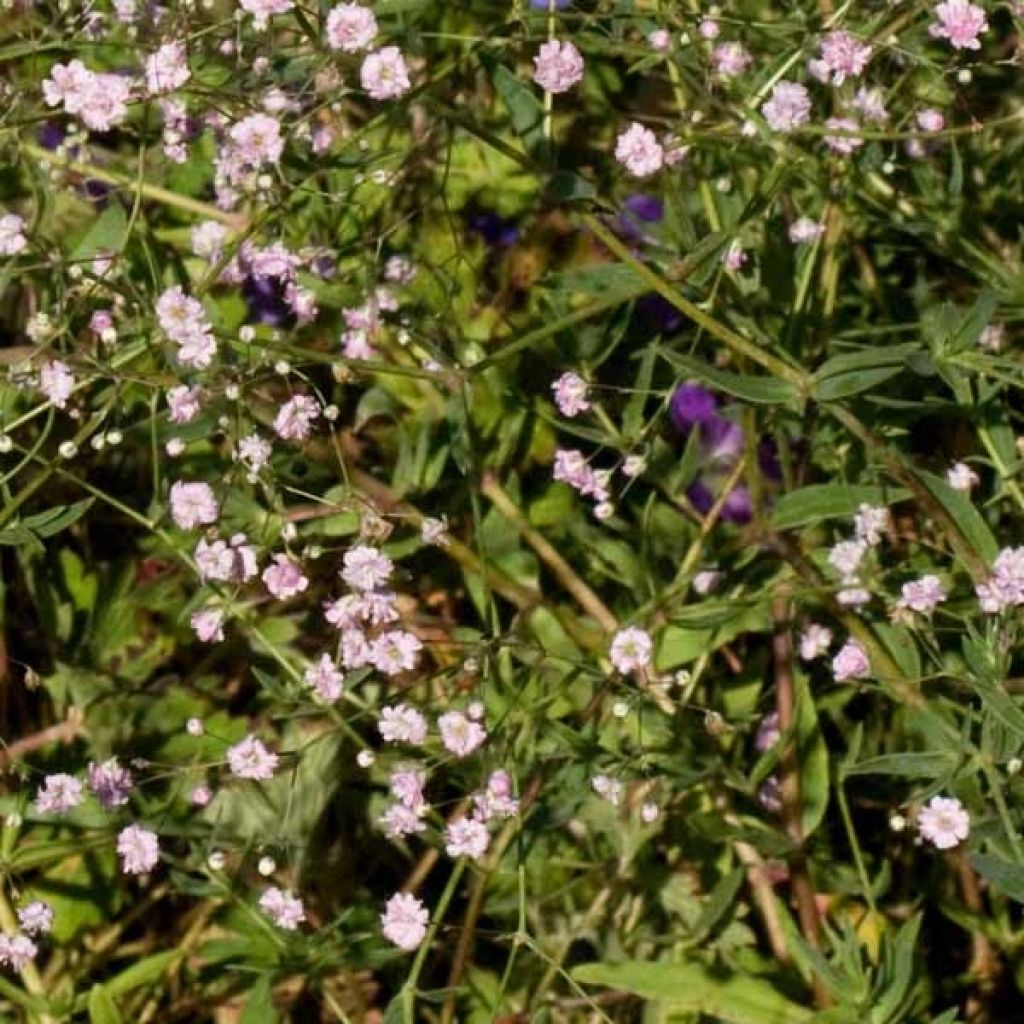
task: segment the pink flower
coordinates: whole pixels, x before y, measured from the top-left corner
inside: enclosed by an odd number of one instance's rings
[[[363,62],[360,72],[360,80],[363,88],[374,100],[386,100],[399,97],[409,90],[411,86],[405,59],[397,46],[388,46],[368,55]]]
[[[552,387],[556,405],[562,415],[571,418],[590,409],[590,403],[587,398],[588,388],[587,382],[578,374],[571,372],[566,372],[553,382]]]
[[[326,29],[328,44],[332,49],[353,53],[366,48],[376,36],[378,27],[373,11],[354,3],[343,3],[333,8],[327,16]]]
[[[390,577],[393,570],[393,561],[375,548],[365,545],[357,545],[346,552],[343,558],[342,578],[353,590],[364,591],[372,591],[386,583]]]
[[[426,776],[423,771],[413,768],[404,768],[393,771],[389,780],[391,792],[402,805],[412,810],[419,812],[426,807],[423,792]]]
[[[918,580],[909,582],[903,585],[898,606],[922,614],[928,614],[940,603],[946,599],[946,594],[938,577],[930,574],[922,577]]]
[[[801,635],[799,642],[799,653],[802,660],[810,661],[826,653],[832,641],[833,637],[831,630],[816,623],[810,623]]]
[[[212,489],[208,484],[201,482],[192,482],[178,481],[172,485],[170,492],[171,517],[180,529],[192,529],[200,525],[215,523],[219,515],[219,506]]]
[[[969,493],[980,481],[978,474],[968,465],[963,462],[956,462],[947,472],[947,481],[952,488],[963,493]]]
[[[185,385],[180,385],[169,390],[166,395],[169,411],[169,418],[172,423],[183,424],[190,422],[199,415],[202,407],[201,399],[202,393],[198,386],[192,387]]]
[[[174,41],[163,45],[147,59],[145,67],[147,88],[150,93],[154,95],[175,90],[184,85],[192,77],[187,63],[185,46],[182,42]]]
[[[923,132],[934,133],[942,131],[945,126],[945,118],[941,112],[934,108],[927,108],[918,112],[916,116],[916,120],[919,127]]]
[[[712,63],[717,74],[724,78],[731,78],[742,74],[751,63],[752,58],[749,52],[742,44],[735,42],[727,42],[717,45],[712,53]]]
[[[789,240],[795,245],[816,241],[823,233],[824,229],[822,224],[807,217],[799,217],[788,229]]]
[[[131,773],[120,765],[115,757],[101,763],[89,762],[87,775],[89,787],[97,797],[104,808],[108,810],[126,804],[134,785]]]
[[[733,240],[723,254],[722,261],[727,269],[733,272],[739,271],[748,261],[748,255],[743,249],[741,243],[737,240]]]
[[[399,892],[392,896],[385,905],[385,912],[381,915],[382,931],[387,939],[403,950],[410,951],[417,948],[422,942],[426,934],[429,915],[423,903],[412,894]]]
[[[306,919],[302,902],[290,892],[276,887],[269,887],[262,895],[259,901],[260,908],[273,922],[277,926],[284,930],[293,931],[297,929],[299,924]]]
[[[489,778],[485,790],[474,794],[475,816],[484,821],[494,818],[503,819],[516,815],[519,810],[519,802],[512,794],[512,782],[508,772],[499,769],[493,772]]]
[[[227,750],[227,759],[230,772],[238,778],[260,781],[271,779],[278,763],[278,755],[270,750],[255,736],[250,735]]]
[[[39,387],[48,400],[57,408],[64,409],[74,390],[75,379],[68,365],[60,360],[49,360],[41,365],[39,373],[40,380]]]
[[[241,9],[252,15],[254,26],[258,29],[265,29],[271,16],[288,12],[294,5],[292,0],[239,0],[239,5]]]
[[[41,814],[53,813],[62,814],[81,804],[84,799],[84,786],[79,780],[68,774],[58,773],[45,777],[42,786],[38,789],[35,802],[36,810]]]
[[[389,806],[382,815],[379,820],[387,838],[395,839],[425,831],[426,826],[418,810],[407,807],[400,803],[396,803]]]
[[[146,874],[157,864],[159,856],[159,843],[156,833],[133,824],[126,827],[119,833],[117,841],[117,851],[122,860],[122,871],[127,874]]]
[[[833,660],[832,667],[834,677],[837,682],[866,677],[870,672],[870,664],[867,654],[859,642],[853,639],[848,639]]]
[[[771,129],[778,132],[787,133],[807,123],[810,119],[811,101],[806,88],[801,84],[783,80],[774,85],[770,98],[762,105],[761,111]]]
[[[627,627],[617,632],[611,642],[609,657],[616,670],[623,674],[648,667],[651,663],[653,645],[650,635],[645,631],[636,627]]]
[[[533,80],[546,91],[553,94],[566,92],[582,80],[584,72],[584,61],[578,49],[572,43],[552,39],[542,44],[538,54],[534,59],[535,69]]]
[[[651,48],[659,52],[665,52],[669,50],[671,46],[671,36],[668,30],[664,29],[655,29],[648,33],[647,37],[647,41]]]
[[[25,249],[28,243],[24,234],[25,222],[21,217],[15,214],[3,214],[0,218],[0,255],[13,256]]]
[[[837,30],[828,34],[821,43],[821,60],[825,67],[831,74],[831,80],[834,85],[840,85],[849,77],[857,77],[863,72],[872,54],[872,46],[863,43],[853,35],[843,30]]]
[[[46,902],[39,900],[35,900],[20,908],[17,913],[19,923],[24,931],[29,935],[44,934],[51,932],[54,913],[52,907]]]
[[[446,749],[461,758],[467,757],[482,745],[486,740],[487,734],[484,728],[477,722],[472,720],[459,711],[451,711],[438,717],[438,725],[442,743]]]
[[[280,600],[285,600],[305,591],[309,584],[309,580],[302,572],[300,567],[286,555],[278,554],[274,556],[273,563],[265,569],[262,575],[262,579],[270,594]]]
[[[978,36],[988,28],[985,12],[982,8],[971,3],[967,0],[946,0],[935,8],[936,21],[929,26],[929,33],[933,38],[946,38],[954,48],[977,50],[981,46]]]
[[[860,87],[850,103],[851,108],[857,111],[868,121],[881,125],[888,123],[889,115],[885,105],[884,95],[881,89]]]
[[[424,743],[427,733],[427,723],[423,715],[403,704],[392,707],[382,707],[378,729],[383,740],[390,743],[403,742],[418,746]]]
[[[0,933],[0,964],[19,972],[25,969],[34,959],[38,953],[38,949],[36,945],[27,935],[21,934],[10,935],[5,933]]]
[[[917,824],[920,834],[937,849],[944,850],[954,848],[969,837],[970,818],[960,801],[954,798],[935,796],[917,815]]]
[[[471,818],[461,817],[452,821],[445,830],[444,837],[446,845],[446,852],[451,858],[466,856],[476,861],[485,854],[489,845],[490,838],[486,825],[481,821]]]
[[[286,440],[305,440],[311,432],[313,424],[320,414],[320,406],[316,399],[307,395],[296,395],[285,403],[280,409],[274,421],[274,429],[279,436]]]
[[[284,140],[281,135],[280,124],[275,118],[265,114],[254,114],[243,119],[232,126],[229,134],[237,154],[245,163],[253,167],[258,167],[267,162],[272,163],[278,161],[284,149]]]
[[[331,657],[325,653],[314,665],[309,667],[304,674],[304,681],[314,692],[319,699],[326,702],[333,702],[339,699],[343,690],[344,676],[336,667]]]
[[[206,608],[193,613],[190,619],[190,623],[198,638],[202,643],[218,642],[224,640],[223,625],[225,616],[222,610],[215,608]]]
[[[849,155],[862,146],[865,141],[857,135],[860,131],[860,125],[855,119],[844,117],[833,117],[826,120],[825,127],[832,132],[839,132],[843,134],[825,134],[825,142],[832,151],[842,155]]]
[[[380,671],[389,676],[399,674],[404,671],[410,671],[416,668],[423,645],[414,634],[402,630],[390,630],[380,635],[370,643],[369,662]]]
[[[698,31],[701,37],[706,40],[712,41],[718,37],[720,33],[720,26],[713,18],[703,18],[698,26]]]
[[[755,741],[756,749],[760,752],[766,751],[775,745],[781,736],[779,715],[776,711],[764,717],[759,724]]]
[[[658,171],[664,165],[664,150],[651,130],[636,122],[632,122],[616,139],[615,158],[635,177],[646,177]]]

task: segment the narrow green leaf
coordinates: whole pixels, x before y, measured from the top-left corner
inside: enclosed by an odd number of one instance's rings
[[[693,936],[695,940],[701,941],[711,932],[732,906],[745,877],[745,869],[736,868],[721,879],[713,889],[698,919],[693,927]]]
[[[971,855],[970,860],[972,867],[990,883],[1016,902],[1024,903],[1024,866],[1019,865],[990,855],[980,853]]]
[[[763,377],[722,371],[693,357],[662,348],[660,352],[667,361],[695,378],[739,399],[757,404],[782,405],[798,408],[801,403],[800,395],[795,386],[787,381],[767,376]]]
[[[932,495],[946,510],[963,536],[974,550],[976,554],[989,564],[993,563],[999,551],[999,546],[991,530],[976,507],[967,496],[951,487],[944,479],[922,470],[916,470],[916,475]]]
[[[844,776],[848,777],[860,775],[888,775],[912,778],[921,778],[932,779],[946,776],[955,769],[958,759],[955,753],[926,751],[879,755],[865,759],[854,765],[845,769]]]
[[[515,131],[521,136],[528,149],[532,149],[543,140],[543,127],[544,109],[537,91],[524,83],[520,78],[504,65],[498,65],[493,72],[493,81],[496,89],[509,111]]]
[[[794,678],[795,708],[795,728],[800,770],[801,824],[803,836],[808,837],[818,828],[826,812],[829,796],[828,751],[820,730],[817,713],[807,679],[802,673],[796,673]]]
[[[833,518],[851,518],[862,504],[877,505],[887,505],[908,499],[911,493],[906,489],[864,485],[822,484],[808,486],[782,495],[777,501],[772,516],[772,525],[777,529],[789,529],[809,525]]]
[[[182,955],[176,950],[149,955],[133,963],[106,982],[105,988],[112,997],[118,997],[136,989],[153,984],[165,974],[168,969]]]
[[[108,990],[103,985],[95,984],[90,991],[87,1005],[90,1024],[124,1024],[123,1018]]]

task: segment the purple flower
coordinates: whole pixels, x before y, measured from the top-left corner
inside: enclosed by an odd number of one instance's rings
[[[650,223],[660,222],[664,215],[664,206],[661,200],[655,196],[639,193],[628,197],[625,202],[627,212],[640,220]]]
[[[702,447],[708,460],[714,462],[734,462],[742,453],[744,445],[744,437],[742,429],[739,425],[714,413],[711,417],[701,423],[699,428]]]
[[[717,418],[717,400],[709,391],[697,384],[684,383],[677,388],[670,401],[670,416],[677,429],[684,434],[688,434],[697,424],[706,424]]]
[[[284,281],[273,277],[250,275],[245,278],[242,287],[243,296],[247,306],[247,322],[263,324],[274,327],[283,327],[294,323],[294,316],[285,298],[286,285]]]
[[[683,317],[679,310],[658,293],[650,293],[638,298],[637,309],[641,317],[650,330],[667,334],[671,334],[678,330],[683,323]]]
[[[752,505],[749,492],[744,485],[736,485],[725,499],[720,514],[721,520],[741,525],[748,523],[752,517]],[[687,489],[687,497],[701,515],[707,515],[716,501],[716,496],[708,485],[703,480],[697,480]]]
[[[519,240],[520,233],[514,219],[501,217],[492,211],[481,211],[470,216],[468,224],[471,233],[479,235],[488,246],[501,247],[507,247],[513,245]]]

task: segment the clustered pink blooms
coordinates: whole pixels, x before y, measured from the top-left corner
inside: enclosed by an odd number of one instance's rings
[[[1002,612],[1009,608],[1024,605],[1024,547],[1002,549],[997,556],[990,577],[976,586],[976,593],[982,610],[990,615]]]
[[[740,75],[753,63],[753,57],[743,45],[737,42],[731,41],[718,44],[712,52],[712,63],[717,74],[722,78],[729,79]]]
[[[154,95],[170,92],[180,88],[190,79],[191,73],[188,67],[185,46],[181,41],[173,41],[164,44],[145,61],[146,86],[150,94]]]
[[[104,133],[122,122],[128,114],[127,104],[132,96],[132,81],[122,75],[92,72],[77,58],[66,65],[56,64],[51,70],[49,78],[42,83],[43,95],[48,107],[62,106],[65,113],[77,117],[87,128]]]
[[[253,578],[258,572],[257,556],[254,548],[248,543],[245,534],[234,534],[228,542],[218,538],[211,542],[204,538],[199,541],[194,554],[197,570],[201,579],[229,583],[243,583]]]
[[[369,54],[365,59],[360,70],[360,81],[364,90],[375,100],[386,100],[398,98],[411,88],[408,67],[403,55],[397,46],[388,46]]]
[[[389,899],[381,916],[382,932],[387,939],[403,950],[410,951],[416,949],[426,936],[429,914],[421,900],[409,893],[399,892]]]
[[[127,874],[146,874],[156,866],[159,858],[159,842],[156,833],[133,823],[120,831],[117,841],[117,851],[122,861],[122,871]]]
[[[82,782],[65,772],[46,776],[37,793],[35,803],[38,814],[63,814],[81,804],[84,799],[84,788]]]
[[[834,677],[837,682],[868,677],[871,670],[870,662],[866,651],[858,641],[852,638],[847,640],[833,660],[832,667]]]
[[[5,213],[0,216],[0,255],[7,256],[13,256],[23,251],[28,245],[28,240],[24,233],[25,227],[25,220],[17,214]]]
[[[584,72],[584,59],[572,42],[553,39],[543,43],[534,61],[535,66],[534,81],[546,91],[555,94],[567,92],[582,80]]]
[[[309,580],[303,573],[299,565],[286,554],[274,554],[272,563],[264,571],[261,577],[269,593],[279,600],[286,600],[305,591],[309,584]]]
[[[20,972],[34,960],[38,953],[38,948],[28,935],[21,933],[10,934],[5,932],[0,932],[0,964],[16,972]]]
[[[55,408],[64,409],[73,393],[75,388],[75,378],[69,366],[60,360],[47,360],[40,366],[39,375],[39,389]]]
[[[919,579],[905,583],[902,588],[898,606],[920,614],[929,614],[941,603],[946,599],[946,593],[939,578],[932,574],[927,574]]]
[[[970,827],[970,816],[959,800],[947,797],[935,796],[918,813],[916,822],[920,835],[939,850],[952,849],[968,838]]]
[[[302,901],[289,891],[274,887],[268,887],[261,896],[259,900],[260,909],[282,930],[293,931],[306,919]]]
[[[52,906],[44,901],[40,900],[34,900],[17,910],[17,915],[19,923],[23,931],[29,935],[39,935],[49,933],[52,928],[54,913]]]
[[[164,291],[156,303],[157,322],[168,338],[178,346],[177,359],[180,364],[195,369],[209,368],[218,349],[201,302],[187,295],[179,285]]]
[[[633,122],[617,138],[615,150],[615,158],[635,177],[647,177],[657,172],[665,164],[665,151],[652,131],[639,123]]]
[[[645,669],[651,664],[653,645],[650,635],[644,630],[637,627],[626,627],[615,634],[610,644],[609,657],[616,670],[623,674]]]
[[[230,772],[238,778],[256,781],[266,781],[273,777],[279,759],[277,754],[271,751],[256,736],[250,735],[229,748],[227,752],[227,760]]]
[[[932,37],[946,39],[956,49],[978,50],[981,44],[978,36],[988,28],[986,16],[982,8],[966,0],[945,0],[937,5],[934,12],[936,19],[929,27],[929,32]]]
[[[568,418],[572,418],[590,409],[588,394],[589,387],[587,383],[579,374],[570,371],[563,374],[553,382],[552,389],[556,405],[560,413]]]
[[[594,470],[579,450],[560,450],[555,453],[553,472],[554,480],[566,483],[582,495],[593,499],[595,503],[595,515],[599,518],[606,518],[613,510],[610,500],[609,482],[611,478],[611,470]]]
[[[811,62],[811,73],[823,81],[828,81],[837,86],[842,84],[848,78],[861,76],[869,61],[872,53],[872,47],[844,30],[836,30],[825,36],[821,44],[820,58]]]
[[[202,525],[208,525],[216,522],[220,514],[219,504],[210,485],[199,481],[176,481],[170,489],[170,498],[171,516],[178,527],[185,530],[190,530]]]
[[[119,764],[115,757],[101,763],[89,762],[87,773],[89,788],[96,796],[104,808],[109,810],[127,803],[134,784],[130,771]]]
[[[378,25],[372,10],[355,3],[343,3],[331,9],[326,19],[326,33],[329,47],[348,53],[354,53],[367,48],[376,36],[378,31]]]
[[[810,119],[811,107],[811,100],[807,89],[799,83],[784,80],[775,84],[769,99],[761,106],[761,111],[770,128],[775,132],[788,133],[808,123]]]

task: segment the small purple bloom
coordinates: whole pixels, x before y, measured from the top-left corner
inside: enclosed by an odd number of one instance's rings
[[[687,435],[693,427],[699,424],[707,424],[717,418],[717,400],[708,390],[696,384],[685,383],[678,386],[672,397],[670,405],[670,416],[677,429]]]
[[[629,196],[625,201],[626,211],[635,218],[648,223],[655,223],[661,221],[664,215],[664,206],[661,200],[655,196],[639,193]]]
[[[516,243],[521,236],[514,219],[501,217],[492,211],[482,211],[470,216],[468,225],[471,232],[480,236],[487,245],[498,247],[507,247]]]
[[[259,275],[250,275],[245,278],[242,287],[243,296],[247,306],[247,321],[275,327],[282,327],[294,322],[294,316],[285,299],[285,282],[276,278]]]
[[[709,460],[715,462],[733,462],[742,454],[744,446],[744,437],[742,429],[739,425],[717,414],[714,414],[700,424],[700,436],[703,450]]]
[[[650,330],[667,334],[671,334],[678,330],[683,324],[683,317],[679,310],[660,295],[656,293],[650,293],[639,298],[637,302],[637,309],[640,316]]]

